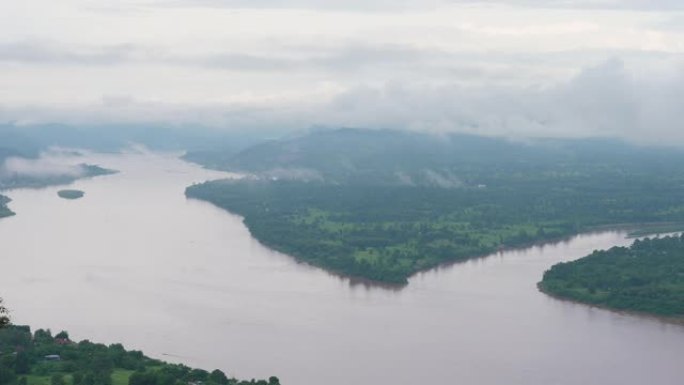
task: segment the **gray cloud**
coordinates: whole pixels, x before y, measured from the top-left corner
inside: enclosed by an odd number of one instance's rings
[[[387,83],[383,85],[353,87],[328,101],[314,101],[307,105],[299,103],[275,103],[249,106],[239,105],[183,105],[143,102],[125,98],[125,103],[106,104],[70,111],[42,108],[0,109],[0,121],[54,121],[87,124],[95,122],[143,122],[159,124],[204,124],[229,130],[264,129],[296,130],[315,125],[378,128],[395,128],[436,132],[461,131],[488,135],[561,137],[566,136],[614,136],[640,141],[658,141],[684,144],[684,131],[680,128],[684,117],[684,74],[680,65],[664,71],[654,70],[649,73],[629,71],[620,60],[614,59],[584,70],[570,80],[545,87],[436,85],[404,83]]]
[[[16,176],[37,178],[54,177],[77,177],[82,176],[85,172],[83,166],[77,165],[66,164],[49,156],[42,156],[41,158],[35,159],[31,159],[16,157],[12,157],[5,159],[4,163],[0,166],[0,177]]]
[[[403,10],[412,9],[432,9],[446,5],[503,5],[536,8],[594,9],[639,10],[684,10],[684,4],[679,0],[343,0],[332,0],[328,1],[312,0],[158,0],[149,4],[160,6],[176,6],[242,8],[282,8],[332,10],[369,11]]]
[[[391,85],[380,88],[360,87],[337,97],[323,114],[327,119],[340,125],[398,127],[417,130],[442,131],[464,131],[483,134],[521,136],[616,136],[639,140],[684,141],[680,122],[684,120],[684,77],[680,71],[638,77],[626,70],[620,60],[614,59],[583,71],[570,81],[543,88],[517,87],[477,87],[443,86],[431,87]]]
[[[41,64],[107,65],[117,64],[128,61],[131,61],[141,54],[139,47],[131,45],[97,46],[99,47],[80,47],[80,49],[70,49],[53,42],[38,41],[26,41],[10,43],[0,44],[0,61]]]
[[[271,73],[279,75],[304,74],[315,73],[333,75],[336,80],[359,82],[364,80],[379,81],[408,78],[415,82],[421,81],[450,83],[497,82],[519,82],[541,77],[551,69],[566,71],[588,63],[597,62],[608,56],[620,57],[636,62],[671,61],[684,59],[684,53],[636,50],[574,50],[538,53],[466,52],[449,52],[437,49],[420,48],[403,44],[369,43],[350,41],[333,47],[312,45],[276,44],[273,53],[263,54],[232,51],[197,54],[185,54],[162,48],[154,48],[131,44],[104,46],[66,46],[44,42],[20,42],[0,44],[0,62],[22,63],[47,67],[58,65],[93,67],[148,64],[241,73]]]

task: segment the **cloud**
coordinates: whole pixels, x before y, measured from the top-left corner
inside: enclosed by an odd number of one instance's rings
[[[632,10],[680,10],[684,9],[684,4],[678,0],[478,0],[471,1],[465,0],[452,0],[451,3],[492,4],[499,4],[530,7],[549,8],[591,9],[609,9]]]
[[[684,143],[684,133],[681,129],[684,113],[681,103],[684,98],[684,77],[681,64],[668,69],[631,71],[620,59],[611,59],[598,65],[586,68],[571,79],[546,86],[504,86],[445,84],[386,83],[374,86],[363,85],[349,88],[330,98],[312,99],[309,103],[273,101],[261,104],[233,104],[189,105],[146,102],[124,97],[124,102],[110,103],[66,111],[46,108],[0,109],[0,120],[21,121],[21,116],[43,121],[59,121],[85,125],[94,122],[117,122],[166,124],[202,124],[230,130],[299,130],[315,125],[338,127],[394,128],[436,132],[467,132],[479,134],[518,137],[576,137],[599,136],[621,137],[644,142]]]
[[[436,131],[464,131],[496,135],[560,136],[613,135],[644,139],[682,137],[672,128],[680,118],[681,77],[684,49],[680,19],[684,12],[684,1],[592,0],[329,0],[101,0],[95,13],[89,0],[37,1],[41,6],[27,8],[20,2],[8,2],[0,29],[0,122],[27,124],[46,122],[86,125],[104,123],[139,123],[161,125],[208,125],[228,130],[263,129],[297,130],[314,125],[397,128]],[[604,61],[613,55],[623,60]],[[596,9],[630,12],[604,12]]]
[[[345,1],[335,0],[326,1],[314,0],[159,0],[149,2],[148,5],[153,6],[182,7],[211,7],[232,8],[237,9],[241,8],[256,9],[277,9],[281,8],[298,9],[335,10],[369,11],[407,9],[408,8],[429,8],[446,2],[442,0],[349,0]]]
[[[517,136],[611,136],[643,141],[678,141],[684,144],[684,135],[680,123],[684,118],[681,102],[684,98],[684,76],[677,70],[638,75],[628,71],[621,60],[613,59],[596,66],[585,69],[571,80],[546,87],[474,87],[452,86],[407,86],[400,84],[391,84],[381,87],[360,87],[338,95],[321,115],[320,119],[346,126],[401,127],[414,130],[441,131],[462,131],[483,134]]]
[[[308,182],[315,181],[322,181],[323,177],[319,171],[313,169],[303,168],[276,168],[259,173],[259,176],[274,180],[296,180]]]
[[[257,8],[275,9],[282,8],[328,10],[366,11],[390,11],[420,9],[432,9],[452,5],[464,5],[468,6],[481,5],[497,5],[536,8],[588,9],[641,10],[684,10],[684,4],[679,0],[328,0],[324,1],[318,0],[157,0],[147,4],[156,6],[185,7],[199,7],[248,8],[252,9]]]
[[[192,54],[132,45],[92,46],[66,46],[45,42],[16,42],[0,44],[0,62],[9,62],[48,66],[60,65],[103,66],[147,63],[159,65],[204,68],[223,70],[257,72],[308,71],[312,70],[335,71],[349,71],[377,65],[415,64],[426,62],[430,59],[448,59],[449,55],[439,50],[421,49],[404,45],[353,43],[334,48],[318,46],[314,47],[282,47],[279,54],[257,54],[233,51]]]
[[[62,46],[54,42],[42,41],[24,41],[18,42],[0,44],[0,61],[8,62],[29,63],[46,65],[63,64],[94,65],[110,65],[117,64],[135,59],[137,51],[136,47],[127,44],[107,46],[85,47],[80,47],[80,49],[70,49]]]
[[[0,177],[28,177],[35,178],[58,177],[79,177],[83,175],[85,171],[82,166],[77,165],[66,164],[48,156],[35,159],[31,159],[16,157],[11,157],[6,159],[0,168]]]

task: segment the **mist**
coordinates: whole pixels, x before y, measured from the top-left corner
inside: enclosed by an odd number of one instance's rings
[[[86,173],[83,165],[76,165],[65,163],[63,159],[49,155],[44,155],[36,159],[32,159],[17,157],[12,157],[5,159],[0,169],[0,178],[5,177],[17,177],[42,178],[67,177],[74,178],[83,177]]]

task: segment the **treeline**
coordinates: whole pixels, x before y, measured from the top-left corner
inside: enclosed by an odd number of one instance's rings
[[[676,317],[684,316],[684,235],[652,239],[636,240],[631,247],[616,247],[602,251],[596,251],[584,258],[571,262],[557,264],[545,273],[543,279],[539,284],[541,290],[558,297],[614,309],[647,313],[663,316]]]
[[[217,385],[278,385],[279,381],[275,376],[267,380],[241,381],[227,376],[218,369],[211,372],[200,369],[193,369],[183,365],[171,364],[146,357],[139,351],[128,351],[120,344],[107,345],[94,343],[86,340],[77,343],[70,340],[67,332],[61,332],[53,336],[49,330],[37,330],[33,334],[28,326],[10,326],[0,329],[0,385],[128,385],[183,385],[194,384]]]

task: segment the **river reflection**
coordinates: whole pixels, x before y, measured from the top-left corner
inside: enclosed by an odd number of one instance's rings
[[[286,385],[387,384],[679,384],[684,376],[684,327],[555,300],[535,290],[544,270],[557,262],[576,259],[598,249],[631,243],[620,231],[583,235],[558,244],[509,251],[419,273],[402,290],[390,290],[334,276],[264,247],[251,237],[239,218],[203,202],[185,199],[182,191],[192,183],[226,176],[180,161],[173,155],[143,153],[120,155],[91,155],[66,161],[95,163],[122,171],[118,174],[78,181],[70,186],[87,192],[85,198],[71,202],[56,197],[57,188],[9,191],[16,216],[0,220],[0,291],[11,308],[16,322],[70,331],[73,337],[110,343],[119,342],[153,356],[209,369],[220,368],[241,378],[279,376]]]

